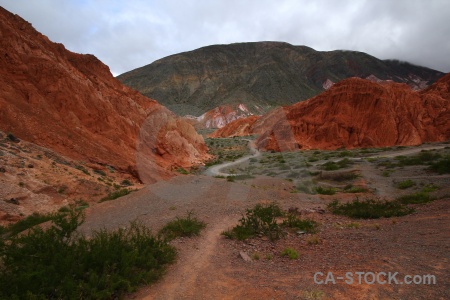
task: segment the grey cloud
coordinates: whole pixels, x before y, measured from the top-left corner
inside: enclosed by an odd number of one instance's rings
[[[277,1],[263,0],[240,1],[236,0],[184,0],[149,1],[141,0],[118,1],[94,0],[72,0],[68,1],[48,0],[33,1],[17,0],[0,0],[0,5],[33,23],[37,29],[54,41],[64,43],[68,49],[77,52],[94,54],[107,64],[115,75],[147,64],[165,56],[213,44],[268,40],[284,41],[297,45],[306,45],[318,50],[346,49],[366,52],[382,59],[393,58],[407,61],[446,72],[450,72],[450,61],[447,56],[450,51],[450,28],[447,24],[450,17],[450,0],[395,0],[318,0],[314,1],[282,0]]]

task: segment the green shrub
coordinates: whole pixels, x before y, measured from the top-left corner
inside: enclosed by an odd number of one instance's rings
[[[16,235],[19,233],[31,228],[35,226],[51,220],[55,219],[56,215],[52,213],[46,214],[34,213],[21,220],[6,227],[6,231],[11,235]]]
[[[317,223],[314,221],[306,219],[302,219],[298,218],[295,214],[288,214],[287,219],[283,220],[282,225],[282,226],[298,230],[304,231],[309,233],[313,233],[317,231]]]
[[[189,237],[199,235],[201,230],[206,227],[206,223],[199,220],[195,217],[193,217],[193,211],[187,213],[187,216],[184,218],[175,217],[177,218],[173,221],[172,221],[167,224],[160,230],[159,235],[163,236],[166,240],[172,240],[179,237]]]
[[[337,170],[342,168],[346,168],[352,164],[351,160],[350,160],[347,158],[341,160],[336,162],[330,161],[323,164],[321,168],[325,170],[330,171]]]
[[[352,218],[367,219],[375,219],[385,217],[403,216],[412,213],[414,210],[397,201],[384,201],[377,199],[368,199],[364,201],[361,201],[357,198],[351,202],[341,204],[336,200],[328,204],[328,208],[333,214],[340,215],[344,215]]]
[[[440,174],[449,174],[450,172],[450,156],[448,156],[443,159],[431,164],[430,168],[431,170]]]
[[[402,196],[397,198],[396,200],[403,204],[417,204],[426,203],[431,201],[434,200],[434,199],[430,197],[430,195],[426,192],[421,191],[421,192],[414,193],[409,195]]]
[[[275,203],[265,205],[261,204],[257,204],[254,208],[246,210],[246,214],[239,220],[239,224],[233,228],[221,234],[227,237],[242,240],[255,236],[258,234],[262,234],[266,236],[271,240],[279,239],[282,233],[280,226],[276,223],[276,218],[283,215],[281,208]]]
[[[430,151],[426,151],[422,150],[423,151],[414,156],[398,156],[394,158],[398,161],[398,165],[402,166],[417,165],[429,164],[437,160],[442,157],[439,153],[434,153]]]
[[[87,169],[80,165],[76,166],[75,168],[83,172],[84,174],[89,175],[90,175],[89,171]]]
[[[102,198],[99,202],[99,203],[107,201],[114,200],[123,196],[127,195],[132,192],[132,190],[126,189],[121,189],[114,192],[110,193],[106,196]]]
[[[102,170],[100,170],[94,169],[94,173],[102,176],[106,176],[106,173]]]
[[[297,259],[299,257],[299,253],[294,249],[290,247],[286,247],[281,253],[282,256],[288,256],[290,260],[291,259]]]
[[[177,171],[178,173],[186,175],[190,173],[189,172],[183,168],[181,168],[181,167],[177,169]]]
[[[120,185],[123,186],[130,186],[134,185],[127,179],[125,179],[121,181]]]
[[[319,186],[315,187],[315,192],[319,194],[326,195],[334,195],[336,193],[336,189],[332,187],[326,187]]]
[[[402,189],[406,189],[416,185],[412,180],[407,180],[403,181],[397,184],[397,188]]]
[[[355,186],[354,186],[351,184],[348,185],[344,187],[344,192],[347,193],[364,193],[368,191],[368,189],[363,187]]]
[[[120,298],[126,293],[134,291],[139,286],[155,281],[162,275],[166,265],[174,261],[176,254],[175,249],[164,241],[152,235],[149,229],[138,223],[131,223],[127,229],[120,229],[114,232],[103,230],[96,232],[88,239],[76,233],[76,229],[83,222],[83,215],[81,211],[71,210],[66,214],[59,214],[54,221],[54,225],[48,229],[34,228],[27,234],[12,237],[7,243],[3,243],[0,249],[1,258],[0,269],[0,299],[107,299]]]

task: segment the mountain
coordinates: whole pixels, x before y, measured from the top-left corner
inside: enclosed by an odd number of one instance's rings
[[[166,57],[145,66],[125,73],[117,77],[124,84],[137,90],[143,94],[160,102],[179,115],[188,114],[198,116],[219,106],[231,104],[244,104],[254,114],[259,114],[279,105],[288,105],[314,97],[340,80],[351,77],[367,78],[375,81],[388,80],[407,84],[416,89],[422,89],[442,76],[441,72],[403,62],[388,60],[380,60],[365,53],[352,51],[337,51],[321,52],[305,46],[296,46],[280,42],[256,42],[225,45],[215,45]]]
[[[178,118],[170,111],[158,103],[123,85],[111,75],[109,68],[92,55],[81,55],[69,51],[61,44],[54,43],[34,29],[30,23],[0,7],[0,129],[22,139],[53,150],[58,153],[80,161],[86,161],[106,166],[112,166],[117,170],[130,173],[144,181],[152,181],[172,175],[171,169],[178,167],[187,167],[200,163],[208,157],[203,139],[190,124]]]
[[[415,91],[405,84],[389,82],[376,83],[368,80],[357,78],[346,79],[334,85],[328,90],[313,98],[296,104],[275,109],[258,119],[251,118],[239,120],[231,123],[215,132],[210,136],[219,137],[249,134],[259,134],[256,144],[261,149],[279,151],[290,151],[298,149],[328,149],[364,147],[381,147],[397,145],[416,145],[426,142],[446,141],[450,139],[450,74],[447,74],[431,86],[423,91]],[[247,127],[246,131],[242,131],[242,127]]]

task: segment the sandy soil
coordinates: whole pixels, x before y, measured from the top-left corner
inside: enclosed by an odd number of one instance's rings
[[[111,229],[127,225],[129,221],[139,219],[156,230],[177,216],[181,216],[192,209],[197,217],[208,224],[201,236],[189,239],[178,239],[173,242],[179,252],[177,262],[168,268],[167,273],[159,282],[128,295],[128,299],[446,299],[450,298],[449,243],[450,224],[449,220],[450,208],[448,196],[425,205],[415,205],[416,213],[404,217],[374,220],[354,220],[321,212],[332,199],[350,197],[342,194],[328,196],[291,193],[294,184],[284,179],[259,176],[254,179],[233,183],[225,180],[203,176],[185,175],[151,185],[120,199],[100,204],[88,211],[87,220],[81,227],[87,231],[104,227]],[[296,207],[307,217],[319,222],[318,244],[310,244],[311,234],[292,234],[273,243],[263,238],[259,238],[240,242],[227,239],[219,234],[236,224],[244,211],[255,203],[276,201],[285,209]],[[363,279],[359,285],[357,272],[365,272],[370,283],[372,274],[395,272],[399,284],[368,284]],[[380,195],[398,191],[391,187],[393,178],[378,175],[366,178],[369,185],[385,185],[390,188],[379,188]],[[437,284],[400,284],[406,275],[434,275]],[[287,246],[292,247],[300,253],[299,259],[291,260],[279,254]],[[315,272],[324,273],[318,279],[325,280],[329,271],[334,275],[336,283],[319,284],[314,281]],[[365,163],[357,166],[365,174],[379,174],[382,170],[370,169],[371,165]],[[409,170],[398,170],[397,176],[405,176],[411,172],[421,173],[422,179],[429,175],[418,168]],[[243,251],[255,259],[249,262],[244,261],[238,254]],[[350,271],[354,279],[353,284],[347,284],[344,277]],[[447,175],[439,175],[442,183],[449,180]],[[381,275],[380,280],[389,279]]]

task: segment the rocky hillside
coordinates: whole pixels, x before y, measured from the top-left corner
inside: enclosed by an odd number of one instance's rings
[[[257,42],[210,46],[164,58],[145,66],[120,75],[118,79],[125,84],[160,102],[179,115],[188,114],[198,116],[210,110],[225,104],[245,104],[253,114],[260,114],[261,110],[266,111],[270,108],[281,105],[289,105],[315,96],[340,80],[351,77],[367,78],[374,81],[389,80],[407,84],[416,89],[422,89],[443,75],[441,72],[396,61],[383,61],[364,53],[351,51],[340,51],[320,52],[306,46],[294,46],[286,43],[274,42]]]
[[[203,138],[196,133],[193,127],[156,102],[125,86],[111,75],[109,68],[92,55],[80,55],[66,50],[63,45],[54,43],[38,32],[27,22],[0,7],[0,130],[11,133],[15,136],[50,149],[73,159],[112,166],[117,170],[125,171],[145,181],[151,181],[169,176],[172,168],[180,166],[186,167],[202,162],[207,156]]]
[[[257,145],[260,149],[280,151],[290,151],[298,149],[328,149],[364,147],[380,147],[398,145],[416,145],[426,142],[450,140],[450,74],[447,74],[430,87],[420,92],[413,91],[408,85],[390,82],[376,83],[367,80],[356,78],[346,79],[334,85],[330,89],[311,99],[288,106],[275,109],[257,120],[248,118],[234,122],[215,132],[212,136],[220,137],[246,134],[240,127],[246,126],[250,128],[247,133],[260,135],[257,141]]]
[[[229,123],[225,126],[215,131],[208,136],[214,138],[228,137],[243,136],[247,136],[253,134],[254,130],[253,129],[254,124],[262,117],[260,116],[249,116],[249,117],[237,119]]]
[[[194,127],[198,129],[211,128],[221,128],[233,121],[253,115],[253,113],[243,104],[238,104],[234,105],[223,105],[215,108],[205,113],[198,117],[193,116],[189,115],[183,117],[195,126]]]

